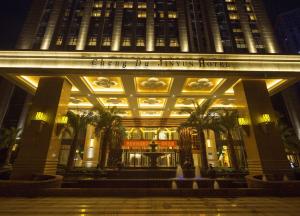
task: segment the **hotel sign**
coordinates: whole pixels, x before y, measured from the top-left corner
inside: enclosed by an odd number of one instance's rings
[[[121,71],[130,71],[155,72],[164,71],[162,72],[175,71],[181,72],[190,71],[204,71],[206,72],[215,71],[219,73],[233,72],[237,75],[247,73],[256,72],[260,73],[264,76],[268,73],[284,72],[284,76],[300,77],[300,55],[274,55],[234,54],[200,54],[166,53],[135,53],[101,52],[62,52],[40,51],[0,51],[0,65],[1,73],[8,73],[21,74],[35,72],[33,73],[43,75],[43,72],[59,74],[78,74],[87,73],[94,74],[100,71],[110,71],[114,72]]]
[[[207,59],[203,58],[193,59],[162,59],[164,58],[156,59],[143,59],[139,58],[125,59],[112,59],[100,58],[96,58],[91,60],[91,64],[94,68],[105,69],[109,68],[120,69],[184,69],[182,68],[189,69],[194,69],[217,68],[225,69],[231,67],[231,64],[228,62],[215,59]]]

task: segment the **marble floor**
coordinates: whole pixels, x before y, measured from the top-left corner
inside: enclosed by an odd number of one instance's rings
[[[250,198],[166,198],[162,197],[156,198],[76,198],[71,197],[67,198],[51,197],[49,198],[0,198],[0,215],[11,216],[26,215],[55,216],[69,216],[74,215],[78,216],[101,215],[174,215],[182,215],[186,216],[191,215],[206,216],[213,215],[217,216],[230,215],[242,216],[240,215],[271,216],[286,216],[290,215],[295,216],[300,216],[300,198],[281,198],[277,197],[259,198],[252,197]]]

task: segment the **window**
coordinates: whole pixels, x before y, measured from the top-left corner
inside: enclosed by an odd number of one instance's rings
[[[232,29],[234,33],[239,33],[243,31],[239,28],[234,28]]]
[[[253,14],[249,14],[249,19],[252,21],[256,21],[256,16]]]
[[[63,41],[63,37],[61,36],[60,35],[57,39],[56,44],[57,46],[61,46]]]
[[[233,13],[229,14],[230,21],[231,20],[238,20],[239,18],[238,14]]]
[[[133,8],[133,2],[125,2],[124,4],[124,8],[130,9],[128,8]]]
[[[138,38],[136,42],[136,46],[139,47],[144,47],[145,46],[145,42],[143,38]]]
[[[109,37],[104,37],[102,40],[102,46],[111,46],[111,38]]]
[[[106,10],[105,15],[105,17],[109,17],[110,15],[110,10]]]
[[[177,18],[177,13],[174,11],[169,11],[168,14],[168,18],[173,19]]]
[[[131,46],[131,42],[130,38],[125,37],[127,38],[123,38],[122,45],[123,47],[127,47]]]
[[[235,40],[237,48],[242,48],[240,49],[247,48],[247,46],[244,39],[242,38],[235,38]]]
[[[137,13],[138,18],[146,18],[147,14],[146,16],[146,11],[138,11],[138,15]]]
[[[92,17],[101,17],[101,10],[94,10],[92,13]]]
[[[169,46],[172,47],[178,47],[179,45],[177,38],[171,38],[170,41]]]
[[[102,8],[103,6],[103,5],[102,1],[95,1],[94,6],[96,8]]]
[[[230,11],[236,11],[237,9],[235,5],[229,4],[227,6],[227,10]]]
[[[96,46],[97,44],[97,38],[95,37],[91,37],[88,42],[88,46]]]
[[[163,19],[164,17],[164,11],[158,11],[159,17],[159,18]]]
[[[162,38],[157,38],[156,41],[156,46],[160,47],[164,47],[165,45],[165,40]]]
[[[146,9],[147,7],[147,6],[146,2],[139,2],[138,4],[138,8],[141,9]]]
[[[77,38],[75,37],[71,37],[69,40],[68,45],[73,46],[75,46],[77,43]]]

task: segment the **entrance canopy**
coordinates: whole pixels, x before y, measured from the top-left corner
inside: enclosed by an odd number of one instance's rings
[[[57,76],[66,77],[73,86],[69,105],[70,109],[87,109],[101,106],[110,107],[115,106],[120,109],[120,115],[124,117],[127,122],[141,126],[155,126],[169,123],[173,126],[189,115],[181,110],[184,108],[193,107],[193,100],[203,104],[209,97],[214,99],[213,107],[235,108],[244,105],[236,103],[234,95],[233,86],[241,79],[265,79],[270,95],[275,93],[296,81],[300,76],[300,55],[264,55],[242,54],[205,54],[161,53],[134,53],[73,52],[33,51],[0,51],[0,74],[14,82],[29,92],[34,93],[41,77]],[[152,121],[141,121],[141,119],[152,119]]]

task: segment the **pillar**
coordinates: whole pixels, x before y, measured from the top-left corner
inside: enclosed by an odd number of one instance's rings
[[[27,94],[23,107],[19,120],[17,126],[17,128],[19,128],[23,129],[26,121],[26,119],[28,115],[29,109],[32,103],[32,99],[33,97],[32,95],[27,93]]]
[[[147,7],[146,14],[147,12],[146,23],[146,51],[149,52],[153,52],[155,49],[155,37],[154,30],[155,32],[154,24],[155,26],[154,19],[154,0],[147,0]]]
[[[257,24],[264,42],[265,48],[268,54],[269,53],[279,53],[280,51],[274,32],[272,25],[269,19],[264,5],[263,0],[251,0],[252,4],[255,15],[257,19]]]
[[[177,5],[178,19],[177,18],[178,23],[179,41],[180,47],[180,51],[183,52],[189,52],[189,48],[188,37],[186,21],[185,8],[185,2],[183,1],[176,1]]]
[[[120,51],[121,42],[122,28],[123,13],[124,7],[124,1],[122,0],[120,0],[116,2],[116,4],[115,15],[113,24],[112,41],[111,51]]]
[[[298,93],[298,90],[296,85],[290,87],[282,92],[282,95],[287,109],[289,114],[290,119],[296,134],[299,140],[300,140],[300,101]]]
[[[0,77],[0,128],[2,127],[3,121],[7,112],[12,95],[14,90],[14,86],[12,83],[5,79]]]
[[[47,0],[32,0],[30,9],[27,16],[25,23],[20,34],[20,36],[17,42],[16,48],[19,49],[32,49],[34,42],[37,30],[39,26],[40,20],[43,14],[44,8],[47,2]]]
[[[214,6],[214,2],[210,0],[205,0],[205,1],[207,8],[207,12],[209,20],[209,23],[215,47],[215,52],[219,53],[223,53],[224,51],[221,36],[220,31],[216,14]]]
[[[81,23],[79,32],[77,41],[76,50],[84,50],[85,48],[88,34],[90,22],[92,12],[94,3],[94,0],[88,0],[85,2],[85,6],[83,15]]]
[[[247,13],[244,0],[238,0],[236,1],[237,9],[239,14],[242,31],[244,35],[245,41],[247,45],[249,53],[257,53],[256,44],[253,37],[250,26],[248,13]]]
[[[234,88],[236,98],[239,109],[240,118],[245,118],[247,125],[242,126],[247,128],[247,134],[244,135],[244,141],[247,154],[248,168],[250,174],[269,174],[282,173],[280,174],[288,173],[290,168],[285,151],[278,129],[275,124],[275,115],[268,92],[265,81],[263,80],[241,80]],[[262,118],[263,114],[269,115],[269,120]]]
[[[48,50],[51,43],[56,25],[59,18],[60,13],[64,2],[64,0],[56,0],[54,3],[53,9],[51,13],[43,39],[41,45],[40,49],[44,50]]]
[[[61,118],[65,115],[68,109],[68,103],[71,91],[71,84],[66,79],[58,77],[51,78],[41,78],[28,115],[28,119],[33,119],[25,125],[23,136],[21,141],[20,148],[17,159],[13,166],[13,170],[11,176],[12,179],[30,179],[34,173],[35,174],[56,175],[56,172],[60,147],[60,140],[59,135],[57,132],[57,124]],[[36,116],[37,112],[42,112],[44,115]]]
[[[95,127],[91,125],[88,125],[86,134],[84,150],[83,161],[83,166],[86,167],[90,168],[91,167],[97,167],[97,166],[99,162],[99,158],[100,142],[101,138],[96,136],[95,133]]]
[[[206,147],[208,162],[208,164],[212,164],[213,167],[217,167],[218,165],[217,148],[215,138],[215,134],[213,130],[206,130],[204,134],[205,134]]]

